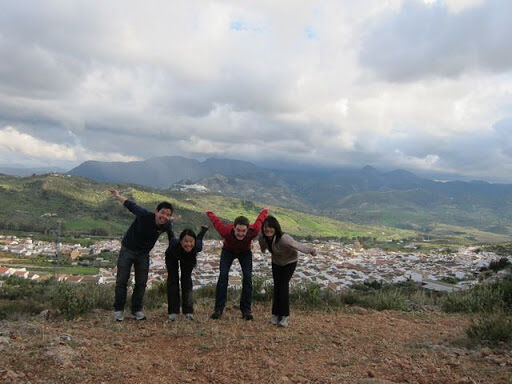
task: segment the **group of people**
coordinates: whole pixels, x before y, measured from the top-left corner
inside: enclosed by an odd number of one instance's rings
[[[116,321],[123,321],[127,292],[127,286],[132,266],[135,272],[135,284],[132,295],[131,312],[134,319],[139,320],[146,319],[143,309],[143,301],[149,270],[149,253],[160,235],[164,232],[168,234],[169,245],[165,253],[165,260],[168,276],[167,281],[168,315],[170,321],[176,321],[181,310],[187,320],[194,320],[192,272],[197,263],[197,254],[202,251],[204,236],[209,226],[203,225],[198,235],[191,229],[184,229],[177,239],[174,234],[172,221],[173,207],[171,203],[161,202],[153,212],[148,211],[123,196],[116,190],[112,189],[111,194],[136,216],[123,238],[117,264],[114,308]],[[240,301],[241,317],[246,320],[253,320],[252,307],[252,242],[257,236],[262,252],[268,250],[272,256],[272,273],[274,284],[271,323],[284,327],[288,327],[290,314],[289,299],[289,283],[298,263],[298,251],[316,256],[316,251],[313,247],[296,241],[289,235],[283,232],[279,223],[275,217],[268,215],[268,209],[264,207],[253,224],[244,216],[237,217],[233,223],[225,224],[211,210],[205,213],[224,241],[220,257],[219,275],[216,287],[215,304],[211,319],[221,319],[226,303],[230,268],[234,260],[238,258],[242,271],[242,289]]]

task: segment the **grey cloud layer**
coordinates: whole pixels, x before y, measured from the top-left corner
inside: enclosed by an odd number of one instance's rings
[[[43,145],[56,143],[79,155],[77,161],[90,154],[106,160],[132,156],[143,158],[171,154],[203,158],[214,155],[271,162],[299,162],[329,165],[376,165],[414,169],[445,169],[470,173],[482,173],[494,163],[495,176],[505,175],[512,161],[511,144],[505,132],[509,131],[512,52],[509,41],[511,2],[490,0],[477,7],[450,14],[446,8],[414,2],[368,0],[360,4],[344,5],[337,1],[311,2],[214,3],[154,2],[144,5],[134,1],[47,2],[29,1],[5,5],[0,17],[0,130],[12,127],[3,137],[17,137],[15,132],[26,133]],[[25,156],[8,150],[0,142],[0,162],[19,161]],[[377,79],[368,75],[368,68],[379,75]],[[486,85],[476,90],[471,81]],[[39,158],[45,164],[54,160]]]
[[[478,7],[464,10],[459,13],[450,13],[447,7],[436,3],[428,7],[416,1],[408,1],[398,13],[384,16],[369,26],[372,30],[363,43],[360,58],[362,64],[372,69],[387,79],[394,81],[410,81],[427,76],[457,76],[466,71],[479,70],[499,72],[512,69],[512,1],[488,0]]]

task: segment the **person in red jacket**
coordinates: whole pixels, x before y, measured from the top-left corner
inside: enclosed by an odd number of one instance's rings
[[[213,319],[219,319],[222,315],[226,302],[229,275],[229,271],[234,260],[238,258],[242,271],[242,290],[240,302],[240,307],[243,319],[248,320],[253,320],[251,308],[252,294],[252,258],[251,243],[253,239],[257,237],[261,229],[263,223],[268,213],[268,209],[264,208],[260,213],[254,223],[250,224],[248,219],[243,216],[237,217],[233,223],[225,224],[211,211],[206,212],[214,227],[223,239],[223,246],[220,258],[220,271],[216,289],[216,295],[214,311],[210,317]]]

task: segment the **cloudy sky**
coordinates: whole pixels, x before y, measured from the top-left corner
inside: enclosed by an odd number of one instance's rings
[[[456,173],[465,176],[512,183],[512,0],[471,0],[239,1],[54,1],[24,0],[4,3],[0,15],[0,165],[57,166],[68,169],[90,159],[106,161],[130,161],[165,155],[181,155],[201,160],[210,157],[242,159],[276,167],[297,164],[329,166],[363,166],[367,164],[380,168]]]

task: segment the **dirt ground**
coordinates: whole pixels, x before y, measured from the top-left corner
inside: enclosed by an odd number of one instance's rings
[[[466,347],[464,329],[470,322],[469,317],[432,312],[367,311],[361,308],[347,308],[332,312],[305,312],[292,309],[290,328],[279,328],[269,323],[269,304],[254,306],[255,321],[241,320],[237,308],[228,308],[221,320],[209,320],[210,305],[196,305],[196,321],[185,321],[182,315],[176,323],[168,322],[165,308],[147,312],[148,320],[140,322],[129,320],[119,323],[112,322],[112,312],[99,311],[74,321],[37,317],[26,320],[0,322],[0,382],[5,383],[247,383],[437,383],[512,383],[512,350],[504,348]]]

